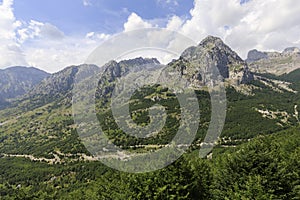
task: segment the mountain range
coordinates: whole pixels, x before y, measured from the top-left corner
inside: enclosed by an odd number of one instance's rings
[[[96,110],[100,125],[110,141],[131,153],[133,157],[141,153],[155,151],[167,146],[177,132],[181,117],[180,105],[172,91],[158,84],[144,87],[134,93],[128,103],[132,120],[140,126],[146,126],[150,121],[148,108],[158,103],[166,109],[166,123],[163,129],[147,138],[139,138],[127,135],[115,122],[110,107],[113,90],[119,79],[142,66],[161,65],[156,58],[137,58],[120,61],[109,61],[104,66],[88,65],[70,66],[54,74],[50,74],[34,68],[14,67],[0,71],[0,92],[2,99],[0,110],[0,178],[0,196],[9,197],[17,193],[19,199],[29,198],[50,199],[72,199],[80,197],[87,199],[150,199],[154,196],[158,199],[176,198],[178,195],[185,199],[295,199],[299,193],[300,183],[296,178],[300,176],[299,149],[300,139],[299,135],[300,75],[300,56],[299,49],[295,47],[288,48],[282,52],[262,52],[252,49],[245,61],[218,37],[208,36],[196,46],[187,48],[178,59],[175,59],[163,67],[166,73],[165,81],[172,77],[184,78],[189,88],[193,89],[198,99],[200,115],[199,124],[196,136],[186,155],[165,169],[144,175],[134,175],[115,171],[101,164],[84,146],[76,130],[77,126],[74,121],[72,106],[72,91],[74,87],[76,76],[81,71],[88,69],[92,72],[101,69],[103,73],[96,91]],[[205,86],[210,84],[212,79],[225,82],[227,111],[224,128],[216,146],[205,159],[198,160],[199,150],[211,122],[211,102],[209,90]],[[116,159],[129,159],[128,155],[118,154]],[[219,69],[214,78],[215,68]]]
[[[210,36],[201,41],[198,46],[187,48],[182,54],[179,59],[174,60],[167,65],[177,69],[180,74],[188,79],[192,85],[200,81],[205,82],[200,74],[205,74],[205,66],[213,62],[218,69],[221,76],[233,85],[247,84],[254,80],[254,73],[270,74],[279,75],[287,74],[299,68],[300,68],[300,50],[296,47],[290,47],[285,49],[282,53],[276,52],[262,52],[255,49],[250,51],[246,60],[242,60],[236,53],[219,38]],[[2,105],[7,100],[23,96],[21,95],[32,96],[39,94],[43,94],[51,96],[66,92],[72,88],[73,79],[80,67],[86,66],[84,64],[79,66],[71,66],[53,74],[48,73],[33,67],[11,67],[0,71],[0,91]],[[115,61],[108,62],[104,67],[108,68],[107,72],[111,79],[117,78],[121,76],[121,71],[127,67],[132,67],[140,65],[147,64],[150,59],[136,58],[118,63]],[[187,62],[192,62],[195,60],[200,62],[197,66],[187,65]],[[153,64],[159,64],[159,61],[152,59]]]
[[[243,106],[243,113],[248,113],[241,116],[239,104],[243,104],[243,101],[239,101],[232,108],[228,102],[227,119],[232,117],[232,121],[226,123],[223,132],[223,136],[227,142],[229,137],[238,139],[252,137],[257,134],[255,128],[264,127],[267,123],[269,128],[262,129],[260,133],[265,133],[295,124],[299,120],[297,106],[298,90],[295,85],[297,78],[298,70],[288,73],[293,70],[288,69],[283,75],[276,75],[270,71],[262,72],[269,69],[259,64],[269,62],[275,65],[271,69],[280,68],[273,63],[274,59],[284,61],[288,64],[286,57],[296,57],[300,54],[296,48],[288,48],[282,53],[268,53],[255,50],[249,52],[249,58],[245,61],[219,38],[210,36],[201,41],[197,46],[187,48],[178,59],[173,60],[164,67],[168,75],[164,78],[169,81],[171,77],[183,77],[187,82],[188,86],[198,92],[199,98],[204,95],[207,102],[201,105],[209,108],[202,108],[205,115],[202,122],[207,125],[202,129],[206,129],[210,114],[209,95],[202,91],[204,86],[210,83],[213,69],[211,65],[216,67],[220,78],[226,83],[227,98],[232,99],[238,97],[247,100],[248,104]],[[53,144],[56,140],[52,138],[54,133],[46,128],[52,129],[51,120],[42,126],[38,125],[46,119],[51,119],[57,115],[62,115],[60,120],[53,122],[53,124],[60,124],[62,128],[71,131],[76,127],[70,129],[61,124],[66,121],[72,124],[72,92],[76,75],[81,70],[90,69],[93,75],[100,67],[93,65],[80,65],[68,67],[56,73],[50,75],[40,70],[33,68],[16,67],[3,70],[3,72],[14,74],[13,78],[7,79],[8,75],[2,80],[6,85],[16,89],[5,90],[1,96],[9,100],[10,104],[2,103],[2,116],[0,123],[5,124],[1,128],[5,131],[11,132],[10,122],[14,122],[20,118],[25,118],[23,122],[18,120],[18,127],[24,127],[17,132],[24,130],[28,134],[33,134],[25,128],[30,124],[30,130],[43,130],[50,134],[44,142]],[[96,93],[97,103],[96,107],[100,109],[104,118],[113,118],[108,110],[113,90],[118,79],[129,73],[130,69],[148,65],[161,65],[156,58],[140,58],[120,61],[110,61],[102,67],[103,73],[98,85]],[[166,105],[177,104],[169,90],[149,88],[142,92],[148,95],[145,101],[137,100],[139,106],[132,106],[137,108],[137,121],[143,124],[141,119],[148,120],[147,113],[147,106],[152,105],[158,99],[164,99]],[[122,135],[118,130],[112,135],[119,145],[129,147],[138,144],[165,144],[172,136],[175,131],[174,127],[169,127],[170,130],[164,132],[160,138],[142,141]],[[278,104],[277,101],[288,101],[290,94],[295,95],[294,103],[287,105],[283,103]],[[175,121],[179,118],[179,112],[175,108],[169,108]],[[243,127],[234,127],[234,124],[246,122],[249,117],[253,121],[247,121],[247,130]],[[69,136],[80,145],[80,140],[75,133]],[[55,150],[48,147],[47,153],[38,153],[46,157]],[[277,98],[265,100],[265,93]],[[46,136],[37,134],[31,141]],[[23,151],[29,154],[36,152],[28,149]],[[203,135],[199,135],[197,143],[201,142]],[[14,146],[14,153],[19,150]],[[155,90],[164,92],[156,94]],[[117,124],[109,124],[114,128]],[[20,142],[27,146],[26,141]],[[257,122],[256,126],[249,125]],[[16,137],[13,133],[10,137]],[[81,143],[80,149],[84,149]],[[45,148],[41,144],[39,148]],[[31,121],[36,118],[35,123]],[[252,66],[260,66],[256,68]],[[151,101],[147,99],[151,97]]]
[[[276,75],[281,75],[289,73],[299,68],[300,66],[300,49],[296,47],[288,47],[290,48],[286,48],[283,52],[262,52],[257,50],[253,50],[249,51],[248,56],[246,60],[249,65],[249,66],[253,72],[260,73],[268,73]]]

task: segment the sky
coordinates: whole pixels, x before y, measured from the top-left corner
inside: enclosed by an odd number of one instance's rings
[[[12,66],[33,66],[52,73],[71,65],[83,64],[90,53],[103,42],[120,33],[143,28],[158,27],[176,31],[199,42],[209,35],[218,36],[242,57],[246,58],[248,51],[252,49],[267,51],[281,51],[287,47],[293,46],[300,47],[300,1],[290,0],[170,0],[42,0],[0,0],[0,68],[6,68]],[[156,39],[150,37],[158,37],[149,35],[149,40]]]

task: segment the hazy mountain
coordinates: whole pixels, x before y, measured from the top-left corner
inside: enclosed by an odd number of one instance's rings
[[[300,52],[299,48],[295,47],[288,47],[290,48],[286,48],[283,52],[262,52],[257,50],[253,50],[249,51],[248,56],[246,61],[248,62],[249,66],[253,72],[260,73],[268,73],[276,75],[280,75],[291,72],[299,68],[300,68]]]
[[[250,51],[249,50],[248,55],[246,61],[249,63],[257,61],[263,59],[268,59],[268,53],[259,51],[255,49]]]
[[[17,97],[22,95],[28,92],[35,86],[41,82],[44,79],[50,75],[46,72],[33,67],[11,67],[6,69],[0,70],[0,95],[3,100]]]

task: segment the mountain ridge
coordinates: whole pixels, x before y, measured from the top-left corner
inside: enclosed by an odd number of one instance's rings
[[[289,47],[280,52],[267,52],[259,51],[255,49],[248,52],[248,55],[246,61],[248,63],[249,67],[253,72],[258,73],[268,73],[276,75],[281,75],[286,74],[300,68],[300,49],[296,47]]]
[[[7,101],[8,99],[12,99],[23,95],[28,92],[35,86],[39,84],[42,80],[50,75],[50,74],[44,71],[37,68],[32,67],[14,66],[15,67],[11,67],[4,69],[0,69],[0,92],[2,101]]]

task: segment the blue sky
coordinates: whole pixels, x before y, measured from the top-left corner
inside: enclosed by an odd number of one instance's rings
[[[37,21],[47,22],[53,24],[67,34],[76,34],[89,32],[93,31],[106,33],[109,34],[122,31],[123,25],[127,20],[128,16],[133,12],[135,13],[144,19],[152,20],[156,20],[162,24],[159,25],[163,25],[167,22],[166,19],[171,16],[175,15],[187,18],[190,17],[189,11],[193,8],[193,0],[185,0],[171,1],[168,3],[164,0],[88,0],[85,1],[81,0],[15,0],[13,8],[14,8],[15,18],[27,21],[33,19]]]
[[[300,47],[300,1],[290,0],[169,0],[0,0],[0,68],[4,68],[17,65],[26,66],[33,66],[49,72],[56,72],[70,65],[76,65],[84,63],[89,54],[103,42],[120,33],[138,29],[156,27],[176,31],[192,39],[198,43],[209,35],[218,36],[242,57],[246,58],[248,50],[255,49],[269,51],[280,51],[289,46]],[[149,35],[148,40],[160,40],[165,43],[163,37],[155,35]],[[173,41],[174,45],[181,46],[183,50],[188,45],[177,41]],[[170,61],[166,58],[164,62]]]

